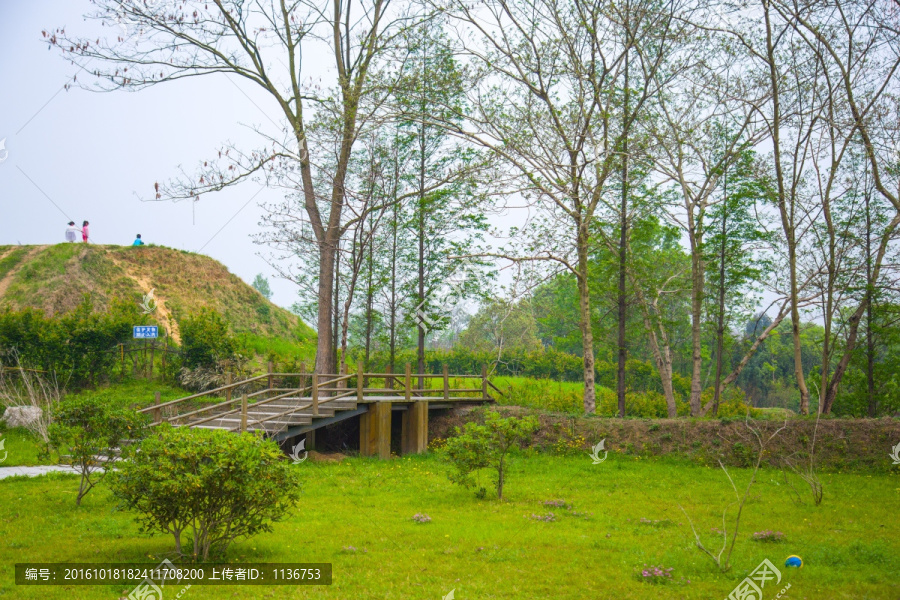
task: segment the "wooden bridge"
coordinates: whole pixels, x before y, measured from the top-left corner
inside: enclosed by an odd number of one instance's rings
[[[349,374],[320,374],[315,372],[275,373],[271,361],[267,373],[232,383],[230,373],[227,385],[163,403],[157,391],[154,404],[138,412],[152,414],[153,425],[167,422],[175,426],[226,430],[236,432],[257,431],[281,441],[305,434],[308,449],[313,449],[315,429],[359,416],[360,455],[389,458],[391,450],[391,414],[396,411],[401,412],[401,454],[425,452],[428,442],[428,413],[430,409],[449,408],[460,403],[481,403],[494,401],[488,390],[501,391],[488,379],[486,366],[479,375],[450,375],[445,364],[442,374],[411,373],[411,366],[407,362],[404,374],[364,372],[362,362],[358,363],[356,372]]]

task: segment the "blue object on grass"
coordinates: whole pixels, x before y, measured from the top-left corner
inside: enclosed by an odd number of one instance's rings
[[[785,564],[786,567],[793,567],[802,568],[803,564],[801,557],[795,555],[791,555],[786,559]]]

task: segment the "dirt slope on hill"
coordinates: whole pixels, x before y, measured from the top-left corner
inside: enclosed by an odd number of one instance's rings
[[[50,315],[67,312],[79,304],[87,293],[91,298],[96,310],[104,310],[115,297],[139,303],[152,290],[157,307],[156,318],[178,339],[178,320],[205,306],[218,311],[230,324],[235,333],[248,332],[266,336],[307,339],[315,336],[314,332],[291,313],[273,304],[214,259],[203,255],[157,246],[132,247],[74,244],[63,244],[48,246],[0,246],[0,309],[34,307]]]

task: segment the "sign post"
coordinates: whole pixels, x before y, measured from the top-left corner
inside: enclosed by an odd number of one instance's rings
[[[133,326],[133,339],[158,339],[158,326]]]

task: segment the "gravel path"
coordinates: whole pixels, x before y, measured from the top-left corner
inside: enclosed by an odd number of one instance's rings
[[[51,472],[59,472],[78,473],[73,467],[61,465],[47,465],[43,466],[29,466],[7,467],[0,467],[0,479],[15,476],[24,476],[33,477],[45,474]]]

